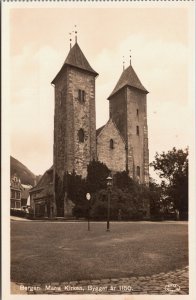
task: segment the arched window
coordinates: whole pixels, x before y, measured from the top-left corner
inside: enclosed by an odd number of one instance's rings
[[[85,101],[85,91],[84,90],[80,90],[79,88],[78,93],[78,98],[79,102],[84,103]]]
[[[140,168],[141,167],[137,166],[137,176],[140,177]]]
[[[82,129],[81,128],[78,132],[78,134],[79,142],[83,143],[84,141],[84,130]]]
[[[114,143],[113,139],[110,139],[110,149],[114,149]]]

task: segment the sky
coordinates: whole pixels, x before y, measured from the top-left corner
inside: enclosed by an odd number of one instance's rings
[[[74,8],[49,8],[19,9],[10,9],[10,70],[11,78],[10,82],[11,124],[11,155],[23,163],[36,175],[44,173],[53,163],[53,129],[54,107],[54,89],[51,83],[61,67],[69,51],[69,32],[74,31],[74,25],[77,24],[78,36],[78,43],[93,69],[99,73],[96,82],[96,123],[98,128],[107,122],[109,114],[107,97],[109,96],[117,82],[123,70],[123,55],[125,59],[125,67],[129,66],[129,57],[131,49],[132,66],[146,89],[148,90],[147,101],[150,163],[153,160],[156,152],[168,151],[174,147],[181,148],[186,148],[190,141],[190,129],[188,124],[190,109],[189,104],[189,85],[190,79],[189,75],[190,59],[190,29],[188,12],[186,8],[138,8]],[[152,176],[155,174],[150,170]]]

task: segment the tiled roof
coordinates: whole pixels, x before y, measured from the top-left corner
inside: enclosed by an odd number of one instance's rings
[[[43,175],[38,182],[36,186],[31,189],[30,188],[30,192],[34,191],[35,190],[42,189],[46,186],[47,186],[53,182],[53,166],[49,168]]]
[[[144,93],[148,93],[148,92],[142,84],[139,79],[132,66],[130,65],[129,67],[125,69],[121,75],[121,76],[114,89],[108,98],[109,99],[117,92],[122,88],[126,86],[128,86],[136,88],[144,92]]]
[[[91,73],[95,76],[99,75],[98,74],[97,72],[93,70],[83,53],[78,44],[79,43],[75,43],[75,45],[71,48],[67,57],[61,69],[52,82],[54,84],[56,79],[61,73],[65,67],[66,66],[71,66],[87,71]]]

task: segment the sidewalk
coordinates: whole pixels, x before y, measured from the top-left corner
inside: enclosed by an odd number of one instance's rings
[[[30,285],[31,284],[15,283],[11,282],[11,290],[13,294],[72,294],[72,295],[79,294],[111,294],[115,295],[124,294],[134,294],[138,295],[142,294],[151,295],[187,295],[189,292],[189,270],[188,266],[186,267],[165,273],[160,273],[155,275],[149,276],[144,276],[125,278],[111,279],[91,280],[87,280],[67,282],[56,282],[41,284],[38,283]]]
[[[10,220],[15,221],[33,221],[25,218],[22,218],[14,216],[10,216]]]
[[[87,222],[87,220],[77,219],[67,219],[61,218],[51,219],[45,218],[47,219],[30,219],[22,218],[14,216],[10,216],[10,220],[15,221],[22,221],[39,222],[58,223],[64,222],[67,223],[76,223]],[[118,224],[125,223],[134,223],[151,224],[149,223],[158,224],[180,224],[178,225],[186,224],[189,222],[187,221],[174,221],[168,220],[160,221],[154,222],[156,221],[152,221],[148,220],[150,221],[110,221],[111,225],[113,223],[120,223]],[[91,220],[90,223],[104,223],[107,221],[95,221]]]

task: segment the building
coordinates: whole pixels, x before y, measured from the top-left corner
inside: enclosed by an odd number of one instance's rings
[[[95,131],[95,124],[96,119],[95,110],[95,79],[98,73],[92,69],[76,41],[75,45],[71,48],[63,66],[52,82],[55,89],[55,105],[54,128],[54,171],[62,178],[65,171],[70,172],[74,171],[85,178],[88,163],[94,158],[103,162],[113,171],[121,171],[126,170],[132,178],[144,184],[149,184],[149,163],[147,113],[146,96],[148,92],[140,81],[131,64],[122,73],[114,89],[108,97],[109,103],[109,120],[106,125]]]
[[[148,138],[147,113],[146,96],[148,92],[141,83],[130,62],[130,66],[123,71],[114,89],[108,98],[109,102],[109,116],[110,118],[106,125],[97,130],[97,158],[108,166],[112,171],[121,171],[126,170],[129,174],[129,176],[140,183],[147,185],[149,184],[149,161]]]
[[[79,46],[76,39],[75,45],[71,47],[67,57],[62,67],[52,82],[54,89],[55,101],[54,124],[53,165],[53,169],[49,169],[43,176],[36,187],[31,190],[31,199],[35,214],[40,214],[45,215],[49,214],[63,216],[70,209],[66,208],[66,199],[62,199],[61,205],[58,208],[55,193],[56,188],[51,188],[57,186],[57,178],[63,179],[64,174],[73,172],[86,178],[87,173],[87,166],[92,159],[97,159],[107,165],[112,172],[123,171],[127,171],[130,177],[142,184],[149,185],[149,162],[148,139],[147,114],[146,96],[148,92],[140,81],[131,64],[123,71],[115,87],[108,98],[109,104],[109,120],[105,125],[96,130],[95,93],[95,81],[98,74],[91,66]],[[50,181],[45,186],[45,182],[49,175]],[[48,209],[48,204],[47,199],[50,199],[50,209]]]
[[[28,205],[28,201],[27,203],[29,195],[29,191],[32,187],[31,185],[23,184],[21,184],[21,206],[24,210]]]
[[[11,177],[10,186],[10,194],[11,192],[10,199],[10,208],[13,209],[21,210],[21,184],[20,180],[17,176],[16,173],[15,175]]]
[[[96,127],[95,104],[95,79],[98,73],[94,71],[88,62],[80,48],[77,42],[71,49],[62,67],[52,82],[55,90],[55,103],[54,126],[54,173],[63,179],[64,171],[70,172],[74,171],[84,177],[87,175],[87,165],[91,160],[96,159]]]
[[[53,195],[53,167],[52,167],[46,171],[39,181],[37,185],[36,186],[29,190],[30,196],[30,205],[33,209],[34,213],[34,216],[39,217],[50,217],[54,216]]]

